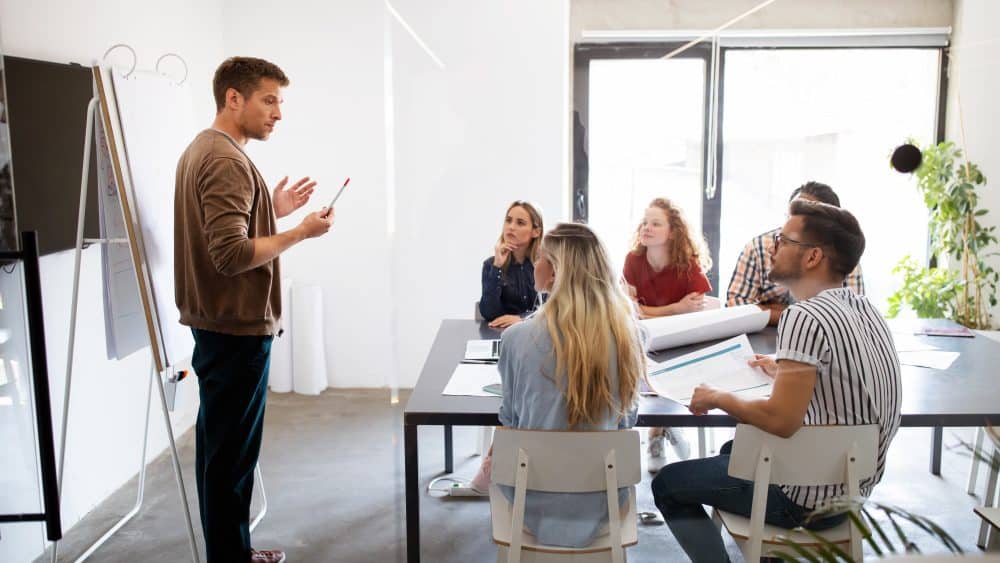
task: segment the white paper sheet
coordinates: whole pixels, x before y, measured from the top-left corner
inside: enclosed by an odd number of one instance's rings
[[[654,390],[661,396],[672,399],[685,405],[689,404],[695,388],[702,382],[721,389],[739,394],[745,398],[765,396],[769,394],[772,380],[762,370],[749,367],[746,361],[753,357],[753,351],[746,334],[738,336],[688,354],[661,363],[650,363],[647,368],[648,379]]]
[[[188,86],[175,84],[165,75],[152,71],[137,71],[127,76],[104,69],[103,73],[106,93],[113,81],[114,97],[108,100],[108,107],[114,106],[121,129],[121,137],[114,148],[122,162],[127,162],[127,172],[122,174],[133,217],[129,219],[139,228],[135,243],[142,247],[143,263],[136,264],[151,289],[149,318],[157,322],[167,365],[178,366],[188,362],[194,346],[191,330],[179,322],[180,314],[175,304],[174,271],[174,197],[176,161],[191,141],[196,131],[192,99]],[[120,358],[124,352],[119,348],[116,352]]]
[[[130,248],[127,243],[109,242],[101,245],[107,358],[112,359],[123,358],[149,345],[149,338]],[[127,233],[114,171],[102,120],[97,118],[94,131],[98,185],[89,188],[98,190],[100,229],[101,238],[126,241]]]
[[[898,354],[901,364],[940,370],[947,370],[955,360],[960,356],[960,352],[938,351],[933,351],[921,350],[923,351],[899,352]]]
[[[502,383],[496,364],[459,364],[455,369],[448,383],[442,391],[442,395],[477,396],[490,397],[496,397],[496,395],[483,390],[484,386]]]
[[[767,325],[770,313],[754,305],[745,305],[642,320],[641,322],[649,332],[649,350],[660,350],[748,333],[758,332]]]

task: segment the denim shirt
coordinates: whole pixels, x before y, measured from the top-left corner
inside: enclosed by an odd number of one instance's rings
[[[512,257],[505,273],[493,265],[494,257],[489,257],[483,262],[482,271],[482,293],[479,304],[480,312],[486,321],[491,321],[505,314],[522,315],[531,311],[535,308],[537,296],[534,286],[534,269],[531,260],[527,258],[519,264]]]
[[[544,319],[533,316],[504,330],[498,366],[502,381],[502,401],[498,416],[502,425],[511,428],[537,430],[567,430],[568,426],[564,393],[554,379],[555,361],[551,339]],[[580,548],[589,545],[607,520],[607,498],[605,492],[589,493],[554,493],[529,490],[526,495],[525,526],[542,544]],[[606,416],[602,423],[580,430],[610,430],[631,428],[637,420],[637,404],[632,404],[621,421],[614,415]],[[618,389],[617,355],[611,354],[609,361],[609,373],[612,389]],[[500,486],[507,500],[513,503],[514,491],[512,487]],[[623,487],[619,491],[620,506],[627,502],[628,489]]]

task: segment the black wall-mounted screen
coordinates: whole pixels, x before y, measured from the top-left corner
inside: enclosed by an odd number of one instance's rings
[[[73,64],[62,64],[8,56],[4,58],[7,93],[7,114],[10,131],[14,196],[18,231],[33,230],[38,232],[39,251],[42,255],[75,248],[87,107],[93,95],[91,68]],[[99,235],[96,170],[92,148],[84,237],[96,239]]]

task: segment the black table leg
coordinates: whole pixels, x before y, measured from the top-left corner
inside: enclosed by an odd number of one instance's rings
[[[417,425],[404,424],[405,476],[406,530],[407,554],[407,563],[420,563],[420,527],[419,506],[420,500],[418,488],[418,440]]]
[[[453,473],[453,434],[451,425],[444,425],[444,473]]]
[[[934,427],[932,430],[930,469],[931,474],[938,476],[940,475],[941,460],[943,441],[943,427]]]

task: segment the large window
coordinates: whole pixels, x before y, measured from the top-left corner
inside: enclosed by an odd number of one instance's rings
[[[591,185],[588,223],[603,236],[614,261],[621,267],[645,207],[655,197],[667,196],[685,209],[691,230],[701,232],[705,79],[706,61],[700,59],[652,60],[619,59],[594,61],[591,66],[589,176]]]
[[[928,144],[938,136],[941,53],[939,48],[721,48],[715,145],[705,150],[711,110],[707,75],[712,71],[707,49],[689,51],[684,59],[661,59],[675,45],[581,45],[575,54],[575,106],[580,122],[575,134],[574,218],[590,222],[619,262],[648,200],[656,196],[670,197],[684,209],[692,228],[705,234],[715,263],[710,276],[714,290],[723,297],[740,250],[754,236],[783,224],[790,192],[809,179],[827,183],[839,194],[842,205],[858,217],[868,242],[862,262],[868,296],[884,311],[887,297],[898,284],[890,270],[906,253],[923,262],[927,257],[927,213],[910,177],[890,171],[888,158],[894,148],[909,138]],[[709,156],[717,157],[716,190],[707,189]]]

